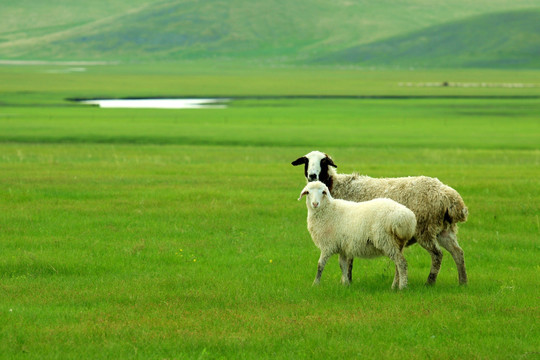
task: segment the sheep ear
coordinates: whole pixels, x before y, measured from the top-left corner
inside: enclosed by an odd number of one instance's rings
[[[304,189],[301,193],[299,198],[297,199],[300,200],[301,200],[303,196],[309,194],[308,190]]]
[[[326,158],[328,165],[329,165],[335,168],[337,168],[337,165],[335,165],[332,159],[327,155],[326,154]]]
[[[297,166],[302,164],[306,164],[308,161],[308,159],[304,156],[295,160],[291,163],[293,166]]]

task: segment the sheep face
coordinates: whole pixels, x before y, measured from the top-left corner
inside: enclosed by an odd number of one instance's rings
[[[312,151],[304,156],[299,158],[291,163],[293,166],[297,166],[303,164],[305,165],[304,172],[306,178],[308,182],[317,181],[327,182],[329,178],[329,166],[337,168],[332,159],[326,154],[319,151]]]
[[[307,206],[313,208],[311,209],[316,209],[320,207],[324,202],[328,200],[331,196],[328,189],[325,184],[319,181],[314,181],[316,182],[311,182],[306,185],[302,191],[298,200],[301,200],[302,196],[306,196],[306,200]]]

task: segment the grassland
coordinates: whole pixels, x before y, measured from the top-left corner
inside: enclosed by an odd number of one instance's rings
[[[538,88],[435,88],[398,86],[402,82],[454,81],[500,83],[535,82],[536,72],[435,72],[373,72],[350,69],[300,69],[248,70],[192,68],[171,66],[158,68],[96,67],[78,73],[60,73],[68,67],[0,67],[0,137],[0,358],[41,358],[241,359],[414,358],[534,359],[539,357],[538,299],[540,136]],[[390,291],[394,268],[386,258],[355,262],[355,281],[349,289],[340,286],[337,259],[330,260],[319,288],[312,287],[318,253],[305,229],[306,205],[295,200],[304,183],[301,171],[289,162],[314,148],[332,154],[342,173],[357,171],[373,176],[403,176],[419,174],[435,176],[460,191],[470,209],[470,220],[460,227],[460,242],[465,251],[470,286],[458,287],[456,268],[447,252],[436,287],[423,286],[429,271],[430,257],[418,245],[408,249],[409,289],[400,293]],[[80,106],[64,100],[71,97],[170,95],[303,95],[435,95],[443,97],[403,99],[299,98],[252,98],[233,101],[227,110],[117,110]]]

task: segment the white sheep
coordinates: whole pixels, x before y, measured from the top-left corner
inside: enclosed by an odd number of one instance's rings
[[[304,174],[308,182],[319,180],[325,183],[334,198],[355,201],[365,201],[381,197],[389,198],[405,206],[414,212],[417,220],[416,233],[407,246],[417,242],[430,253],[432,260],[431,270],[427,280],[428,285],[434,284],[440,269],[443,254],[438,245],[450,252],[457,266],[460,284],[467,284],[467,277],[463,252],[457,241],[458,222],[466,222],[468,214],[468,210],[458,192],[442,183],[438,179],[423,176],[394,178],[373,178],[356,174],[338,174],[334,168],[338,168],[327,154],[317,151],[313,151],[292,162],[294,166],[305,164]],[[348,277],[352,280],[352,258],[350,260]]]
[[[369,258],[385,255],[394,261],[396,270],[392,288],[404,289],[407,284],[407,263],[402,253],[404,247],[414,234],[416,225],[416,221],[414,213],[404,206],[390,199],[381,198],[363,202],[355,202],[332,198],[327,186],[318,180],[307,184],[300,194],[299,201],[305,194],[308,211],[307,226],[314,243],[321,251],[314,285],[318,284],[327,261],[333,254],[339,253],[339,261],[342,272],[341,282],[346,285],[350,283],[349,267],[354,257]]]

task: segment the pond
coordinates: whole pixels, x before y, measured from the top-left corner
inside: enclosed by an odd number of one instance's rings
[[[148,98],[146,99],[102,99],[80,100],[79,102],[83,104],[97,105],[101,108],[135,108],[142,109],[146,108],[151,109],[222,109],[227,107],[227,103],[231,100],[222,98],[205,98],[183,99],[172,99],[160,98],[154,99]]]

